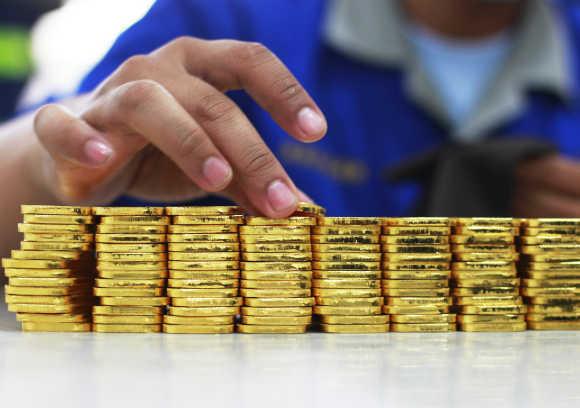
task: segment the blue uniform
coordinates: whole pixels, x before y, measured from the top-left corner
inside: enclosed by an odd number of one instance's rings
[[[83,81],[79,92],[90,91],[109,75],[126,59],[133,55],[148,53],[177,37],[186,35],[207,39],[231,38],[263,43],[279,56],[307,89],[326,115],[330,127],[326,138],[316,144],[302,144],[289,137],[245,93],[233,92],[232,97],[242,108],[298,186],[333,215],[398,216],[410,214],[421,188],[413,184],[387,184],[381,176],[383,171],[409,157],[441,145],[449,140],[449,130],[409,98],[404,86],[404,72],[398,69],[389,69],[354,60],[329,46],[321,33],[328,2],[320,0],[159,0],[142,20],[122,34],[106,56]],[[488,132],[487,137],[507,137],[536,136],[553,143],[566,155],[580,158],[580,103],[578,83],[574,83],[573,99],[565,102],[551,94],[530,90],[524,112]],[[573,54],[571,60],[574,79],[580,79],[580,68],[575,61],[580,53],[580,7],[571,1],[559,1],[557,6],[565,23]]]

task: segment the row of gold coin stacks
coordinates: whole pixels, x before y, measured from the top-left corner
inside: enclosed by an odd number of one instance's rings
[[[519,233],[519,221],[511,218],[463,218],[456,219],[452,238],[454,258],[452,266],[452,281],[454,301],[458,313],[458,330],[476,332],[485,331],[522,331],[526,329],[525,316],[526,309],[519,292],[519,281],[516,268],[518,256],[515,247],[515,238]]]
[[[169,264],[168,294],[170,301],[168,313],[164,318],[164,332],[169,333],[193,334],[234,333],[234,321],[241,305],[239,294],[239,276],[240,272],[238,227],[245,222],[240,207],[222,207],[169,207],[166,212],[173,217],[168,236]]]
[[[90,309],[94,302],[91,292],[94,278],[93,244],[93,217],[91,208],[38,206],[22,205],[23,223],[17,227],[24,236],[20,249],[12,251],[11,258],[1,260],[10,283],[5,287],[8,310],[16,313],[24,331],[41,331],[82,332],[91,331]]]
[[[522,293],[528,305],[527,323],[528,329],[537,330],[580,330],[580,220],[562,219],[535,219],[524,221],[520,239],[522,258],[520,264],[520,270],[522,274]]]
[[[166,209],[159,207],[95,207],[94,212],[100,218],[95,237],[96,245],[97,278],[95,282],[94,293],[100,303],[93,308],[93,331],[100,332],[148,333],[161,331],[164,308],[167,303],[165,292],[165,280],[167,276],[166,233],[169,217],[164,214]]]
[[[380,232],[380,219],[361,217],[320,217],[319,226],[314,228],[312,237],[313,247],[313,291],[316,301],[314,312],[320,317],[321,331],[332,333],[383,333],[389,330],[389,317],[382,314],[383,299],[381,295],[381,254],[379,242]]]
[[[316,225],[315,215],[323,212],[322,208],[305,206],[301,206],[302,213],[282,220],[276,220],[260,217],[246,217],[246,225],[241,228],[240,233],[242,261],[242,285],[241,294],[244,300],[241,317],[242,321],[238,326],[238,331],[242,333],[305,333],[312,320],[312,307],[314,302],[311,293],[312,265],[312,257],[310,237],[312,225]]]
[[[389,218],[384,220],[381,240],[383,256],[383,293],[385,300],[384,312],[390,316],[392,332],[446,332],[455,330],[455,314],[449,314],[449,306],[451,302],[449,285],[451,254],[449,241],[450,229],[450,218]]]

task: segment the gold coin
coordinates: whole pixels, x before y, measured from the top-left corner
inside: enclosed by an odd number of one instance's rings
[[[142,297],[124,296],[122,297],[100,297],[99,300],[101,305],[108,306],[165,306],[168,302],[168,298],[163,296],[157,297]]]
[[[6,294],[5,299],[7,304],[35,304],[58,305],[62,305],[81,304],[86,303],[86,298],[81,296],[47,296],[25,295],[14,295]]]
[[[318,270],[380,270],[380,262],[334,262],[312,261],[312,268]]]
[[[291,225],[271,226],[243,225],[239,227],[239,231],[241,236],[245,236],[249,238],[248,236],[257,235],[269,235],[280,236],[295,235],[302,236],[306,235],[309,236],[311,232],[311,226]]]
[[[443,332],[456,331],[455,323],[419,323],[415,324],[405,323],[391,323],[390,329],[392,332],[413,333],[424,333]]]
[[[238,235],[233,233],[226,233],[224,234],[169,234],[167,237],[167,241],[170,243],[207,243],[211,242],[232,243],[238,243]]]
[[[497,245],[510,245],[514,243],[514,236],[511,234],[484,234],[480,235],[455,235],[451,236],[451,241],[453,244],[486,245],[494,244]]]
[[[168,288],[167,291],[168,296],[174,298],[184,298],[195,297],[199,298],[226,297],[236,297],[238,294],[238,288],[222,288],[216,289],[208,288],[210,289],[202,288]]]
[[[515,264],[510,261],[488,261],[484,262],[454,262],[452,265],[452,271],[477,271],[494,270],[515,271]]]
[[[435,306],[427,305],[405,306],[400,306],[385,305],[383,308],[383,313],[393,315],[410,315],[414,314],[427,315],[431,315],[446,314],[449,310],[449,306]]]
[[[370,225],[365,227],[357,226],[328,226],[312,227],[312,234],[317,235],[370,235],[375,236],[379,235],[381,231],[381,226]]]
[[[473,332],[511,332],[526,331],[526,322],[510,322],[508,323],[463,323],[458,325],[458,329],[462,331]]]
[[[317,261],[332,262],[376,262],[381,261],[382,253],[368,253],[354,252],[350,253],[346,252],[340,253],[313,253],[313,259]]]
[[[97,270],[138,270],[142,271],[147,270],[163,270],[167,268],[167,265],[165,261],[105,261],[97,260]]]
[[[62,260],[66,261],[77,260],[81,257],[82,253],[78,251],[46,251],[24,250],[11,250],[11,257],[14,259],[41,260]]]
[[[59,206],[42,205],[21,205],[21,213],[24,214],[49,215],[58,215],[79,216],[77,215],[86,216],[92,214],[92,207]]]
[[[458,315],[457,318],[458,323],[462,324],[467,323],[504,323],[521,322],[525,321],[525,314],[498,314],[496,315]]]
[[[481,252],[483,253],[454,253],[454,259],[458,261],[477,262],[500,261],[515,261],[519,260],[519,254],[507,252],[505,253],[498,252],[490,253]]]
[[[487,295],[467,296],[457,297],[455,300],[455,304],[460,305],[519,305],[523,304],[523,300],[521,296],[510,294],[512,295]]]
[[[290,253],[242,253],[242,257],[243,261],[260,262],[307,262],[311,261],[312,257],[311,252],[299,253]]]
[[[98,275],[100,278],[113,279],[159,279],[166,278],[168,274],[167,270],[124,270],[120,269],[118,270],[102,270],[98,271]]]
[[[143,316],[129,315],[121,315],[117,316],[113,315],[93,315],[93,323],[98,324],[123,324],[121,325],[130,324],[158,324],[162,323],[163,319],[162,315],[147,315]]]
[[[164,226],[170,224],[170,217],[161,215],[138,215],[140,216],[134,215],[136,216],[109,216],[101,217],[100,222],[101,225],[113,224],[118,225],[160,225]]]
[[[488,225],[495,226],[519,226],[520,222],[516,219],[507,217],[473,217],[469,218],[455,218],[452,222],[456,225],[479,225],[483,226]]]
[[[134,244],[138,243],[142,244],[149,243],[158,244],[166,242],[166,234],[101,234],[97,233],[95,236],[95,240],[97,244],[101,243],[118,244]]]
[[[580,330],[580,322],[576,321],[572,322],[541,322],[529,321],[527,324],[528,329],[533,330]]]
[[[18,223],[18,232],[25,233],[50,234],[59,234],[64,233],[81,234],[88,233],[92,232],[92,225],[76,224],[31,224],[24,224]]]
[[[173,270],[169,270],[169,277],[173,279],[238,279],[240,275],[240,271],[191,271]]]
[[[451,225],[451,219],[446,217],[391,217],[384,219],[383,225],[388,226],[447,226]]]
[[[385,333],[389,331],[389,324],[321,324],[321,332],[333,333],[354,334],[379,333]]]
[[[412,254],[445,254],[451,252],[449,244],[429,245],[411,245],[385,244],[381,245],[382,252],[389,253]]]
[[[508,226],[494,225],[469,225],[465,226],[458,226],[454,227],[454,234],[459,235],[467,235],[490,234],[507,234],[518,235],[520,231],[519,232],[519,227]]]
[[[312,268],[311,262],[240,262],[240,269],[247,271],[310,271]]]
[[[555,263],[575,261],[577,262],[580,261],[580,255],[578,255],[567,253],[561,254],[552,254],[530,255],[525,255],[526,261],[537,262],[544,262]]]
[[[373,253],[377,253],[381,251],[380,245],[376,244],[358,244],[313,244],[312,247],[313,251],[322,253],[323,252],[356,252]]]
[[[223,325],[233,325],[235,316],[234,315],[216,316],[182,316],[166,315],[163,317],[163,321],[165,324],[186,325],[198,325],[203,326],[210,325],[208,326]]]
[[[244,215],[218,215],[214,216],[194,215],[178,215],[173,217],[173,224],[198,225],[200,224],[205,225],[217,224],[220,225],[237,225],[244,224]]]
[[[91,332],[91,323],[79,323],[57,322],[59,323],[51,322],[44,322],[22,321],[22,330],[26,332]]]
[[[355,289],[337,289],[317,288],[313,288],[312,291],[314,296],[319,297],[377,297],[381,296],[381,288]]]
[[[381,306],[314,306],[314,314],[324,315],[343,316],[358,316],[377,315],[381,315]]]
[[[576,218],[537,218],[535,219],[528,219],[524,220],[524,225],[528,227],[559,227],[563,226],[576,227],[580,227],[580,219]]]
[[[71,262],[64,260],[38,260],[18,259],[2,258],[2,267],[7,268],[39,269],[65,269],[72,264]]]
[[[537,288],[523,287],[521,290],[522,295],[531,297],[536,296],[549,296],[554,295],[571,296],[580,295],[580,288],[574,287],[549,287]]]
[[[386,300],[388,305],[393,306],[407,306],[428,305],[436,307],[450,305],[449,300],[445,297],[390,297]]]
[[[245,306],[254,307],[262,307],[266,308],[273,307],[305,307],[314,305],[314,298],[310,297],[304,298],[246,298],[243,300]]]
[[[240,257],[239,252],[228,252],[169,252],[169,260],[173,261],[177,260],[178,261],[238,261]]]
[[[196,317],[217,316],[234,316],[239,314],[239,306],[220,306],[190,307],[178,307],[170,306],[168,309],[168,314],[172,316]]]
[[[274,289],[278,288],[285,289],[309,289],[312,285],[310,281],[298,280],[279,280],[281,281],[273,280],[241,280],[241,287],[251,289]]]
[[[208,225],[172,225],[168,226],[168,233],[173,234],[211,234],[238,233],[238,225],[214,225],[210,224]]]
[[[239,333],[252,334],[301,334],[306,332],[308,326],[297,326],[293,325],[287,326],[277,325],[253,325],[237,324],[237,330]]]
[[[84,314],[51,314],[29,313],[19,313],[15,316],[17,321],[25,322],[26,321],[42,323],[90,323],[91,319],[90,315]]]
[[[458,307],[458,312],[463,314],[492,315],[520,314],[526,313],[526,305],[470,305],[468,306],[462,306]]]
[[[576,270],[576,271],[580,270],[580,261],[569,261],[571,262],[565,261],[567,262],[550,263],[546,263],[530,262],[526,264],[527,271],[563,271]]]
[[[514,279],[488,279],[484,278],[474,279],[466,279],[460,278],[454,280],[456,287],[473,288],[479,288],[502,287],[516,287],[520,285],[520,280],[516,278]]]
[[[220,298],[216,297],[212,298],[195,298],[175,298],[171,299],[171,305],[175,307],[189,307],[187,308],[196,307],[238,307],[242,305],[242,298],[238,297],[224,297]]]
[[[93,207],[94,213],[95,215],[106,216],[161,216],[165,214],[165,208],[161,207]]]
[[[349,325],[381,325],[389,323],[389,316],[383,315],[356,316],[342,316],[322,315],[321,318],[322,323],[326,324]]]
[[[169,269],[176,270],[190,270],[188,271],[197,270],[236,270],[240,269],[240,262],[236,261],[168,261],[168,265]]]
[[[377,270],[372,271],[356,270],[349,270],[327,271],[329,270],[322,271],[318,270],[313,272],[313,277],[317,279],[368,279],[375,280],[381,278],[381,271]]]
[[[281,288],[273,289],[251,289],[241,288],[240,291],[240,295],[244,297],[253,298],[274,298],[278,297],[282,298],[303,297],[311,297],[311,289],[279,289]]]
[[[451,323],[455,323],[456,319],[456,314],[429,314],[425,315],[421,314],[408,314],[404,315],[391,315],[391,323],[412,324],[432,324]]]
[[[449,262],[419,262],[415,261],[405,262],[392,262],[384,261],[381,263],[383,270],[396,271],[411,271],[415,272],[420,271],[439,271],[448,273],[450,266]]]
[[[576,279],[522,279],[522,286],[527,287],[533,288],[552,287],[571,287],[580,288],[580,276]]]
[[[157,324],[106,324],[95,323],[93,326],[93,331],[103,333],[157,333],[161,332],[161,325]]]
[[[556,313],[548,314],[540,314],[528,313],[526,316],[526,320],[529,321],[540,322],[538,321],[549,322],[580,322],[580,312],[574,312],[572,313],[562,313],[554,314]]]
[[[547,227],[537,228],[523,227],[521,234],[525,236],[548,235],[564,235],[577,236],[579,230],[577,227],[559,226],[552,227]]]
[[[432,227],[426,226],[424,227],[422,226],[400,227],[398,226],[390,226],[386,227],[383,227],[382,231],[384,235],[402,236],[400,235],[415,236],[446,236],[450,235],[451,231],[451,227],[439,226]]]
[[[263,235],[240,235],[240,242],[244,245],[252,244],[267,245],[299,244],[311,244],[310,235],[300,235],[296,234],[280,235],[265,234]]]
[[[86,291],[87,297],[90,297],[90,293],[88,284],[85,288],[71,287],[45,287],[15,286],[5,285],[5,291],[6,295],[38,296],[67,296],[78,295],[82,294]]]
[[[170,334],[229,334],[234,332],[234,324],[226,325],[218,325],[214,326],[206,325],[181,325],[163,324],[163,332]]]
[[[239,251],[239,243],[168,243],[168,250],[172,252],[225,252],[232,251],[236,252]]]
[[[449,253],[433,253],[435,254],[427,253],[383,253],[383,259],[387,262],[409,262],[413,261],[436,262],[447,262],[451,261],[452,255]]]
[[[568,294],[566,295],[561,295],[539,296],[531,297],[527,298],[527,303],[534,305],[541,305],[562,306],[575,307],[580,306],[580,299],[576,296],[572,296]]]
[[[248,316],[242,315],[242,323],[248,325],[309,325],[312,321],[312,316]]]
[[[530,245],[528,246],[537,245],[576,245],[580,244],[580,237],[572,235],[537,235],[535,236],[523,236],[519,238],[522,245]]]
[[[313,244],[375,244],[379,244],[379,236],[361,235],[312,235],[311,240]]]
[[[167,257],[166,253],[157,252],[149,253],[111,253],[107,252],[101,253],[96,253],[98,261],[138,261],[142,262],[159,261],[165,261]]]
[[[309,226],[318,224],[316,218],[307,216],[295,216],[287,218],[279,219],[273,219],[264,217],[252,216],[246,216],[246,225],[253,226]]]
[[[523,254],[529,254],[533,255],[544,254],[560,254],[562,255],[570,253],[574,254],[580,252],[580,245],[576,244],[543,244],[541,245],[525,245],[521,246],[520,251]]]
[[[93,290],[94,295],[100,297],[137,297],[158,296],[162,296],[164,292],[164,288],[110,288],[106,288],[95,287]]]
[[[513,279],[517,278],[517,272],[514,270],[497,270],[499,271],[492,270],[487,271],[453,271],[451,276],[455,279],[468,279],[466,280],[475,279]]]
[[[469,296],[486,295],[490,296],[499,295],[512,295],[517,296],[519,293],[519,288],[515,287],[481,287],[477,288],[465,287],[460,288],[454,288],[452,291],[453,296]]]
[[[242,271],[241,273],[242,279],[253,280],[275,281],[282,280],[280,281],[289,280],[310,281],[312,278],[312,272],[308,271],[253,271]]]
[[[412,280],[397,280],[385,279],[382,283],[384,288],[388,288],[411,289],[431,289],[448,288],[450,283],[446,280],[434,280],[436,279],[428,280],[423,279],[419,280],[414,279]]]
[[[439,271],[424,271],[420,270],[416,271],[412,270],[408,271],[399,271],[385,270],[381,273],[384,279],[402,280],[445,280],[449,279],[451,272],[447,270]]]
[[[433,288],[427,289],[405,288],[394,288],[386,287],[382,289],[382,295],[385,296],[412,297],[430,297],[449,296],[450,290],[449,288]]]
[[[474,252],[491,253],[516,253],[516,249],[514,244],[453,244],[451,247],[453,253],[470,253]]]
[[[233,215],[242,214],[243,212],[242,208],[238,206],[182,206],[180,207],[165,207],[166,214],[175,216],[188,215],[201,215],[206,216],[229,215]]]
[[[107,306],[97,305],[93,307],[93,315],[111,315],[134,316],[155,316],[163,314],[163,307],[157,306]]]
[[[324,216],[326,213],[326,209],[323,207],[319,205],[313,203],[303,202],[299,202],[297,205],[296,212],[299,213],[310,214],[320,216]]]
[[[163,225],[147,225],[107,224],[102,225],[97,225],[97,233],[102,234],[165,234],[167,231],[167,226]]]
[[[210,289],[219,289],[224,288],[226,289],[237,288],[239,284],[237,279],[216,279],[218,278],[210,279],[174,279],[170,278],[168,281],[168,287],[175,288],[187,288]]]
[[[32,214],[23,214],[23,222],[26,224],[94,224],[94,217],[89,215],[54,215]]]
[[[89,279],[83,278],[79,278],[73,277],[75,278],[10,278],[10,287],[35,287],[52,288],[57,287],[57,288],[78,286],[81,285],[86,285],[90,283]]]
[[[284,316],[312,316],[312,307],[269,307],[265,308],[253,307],[248,307],[246,306],[242,308],[242,314],[246,316],[275,316],[279,317]]]
[[[92,244],[88,242],[28,242],[24,241],[20,243],[20,247],[22,250],[41,251],[90,251],[92,248]]]
[[[352,288],[381,288],[381,283],[380,279],[372,279],[350,278],[344,278],[342,279],[315,279],[311,282],[314,288],[343,288],[347,289]]]
[[[318,224],[322,226],[340,226],[357,225],[361,226],[374,225],[381,225],[383,221],[379,218],[373,217],[320,217]]]
[[[356,307],[361,307],[382,306],[384,303],[384,297],[362,297],[358,298],[350,297],[352,298],[330,297],[316,297],[316,304],[319,306],[333,306]]]
[[[380,237],[380,242],[384,245],[392,245],[401,246],[405,245],[412,246],[424,246],[445,245],[449,245],[449,237],[442,235],[419,235],[415,236],[411,235],[384,235]]]
[[[86,305],[54,305],[32,304],[8,304],[8,311],[16,313],[61,314],[90,314],[90,306]]]
[[[288,252],[292,253],[299,252],[305,252],[310,253],[312,249],[311,244],[297,243],[268,244],[250,244],[242,243],[241,250],[247,253],[283,253]]]
[[[528,313],[539,314],[548,314],[571,313],[580,313],[580,303],[575,305],[573,304],[551,305],[542,304],[538,305],[528,305]]]
[[[110,252],[134,253],[151,252],[165,252],[167,247],[164,243],[125,243],[121,244],[117,243],[112,244],[110,243],[96,243],[95,249],[97,253]]]

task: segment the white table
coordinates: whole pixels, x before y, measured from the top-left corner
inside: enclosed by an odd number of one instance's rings
[[[146,335],[22,333],[18,331],[14,316],[0,306],[0,407],[7,407],[151,407],[318,407],[461,407],[580,407],[580,332],[532,332],[508,334],[494,333],[475,334],[465,333],[435,334],[334,335],[314,333],[305,335]]]

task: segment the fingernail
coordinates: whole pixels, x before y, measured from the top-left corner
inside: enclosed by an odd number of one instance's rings
[[[319,114],[309,107],[304,107],[299,111],[298,116],[298,122],[299,126],[303,132],[307,135],[311,137],[320,137],[324,133],[326,128],[326,124],[324,118]]]
[[[314,204],[314,200],[305,193],[299,189],[298,194],[300,201],[301,201],[309,203]]]
[[[90,164],[97,165],[102,165],[112,156],[113,152],[112,148],[107,144],[99,140],[90,139],[86,142],[84,146],[84,152],[86,156],[89,160]]]
[[[268,200],[272,208],[276,211],[281,211],[289,208],[297,204],[297,198],[295,195],[286,184],[279,180],[275,180],[268,186],[267,190],[267,194]]]
[[[207,181],[213,188],[217,188],[224,187],[230,180],[232,176],[232,170],[228,163],[226,163],[223,159],[212,156],[205,161],[202,167],[202,172],[204,177]]]

